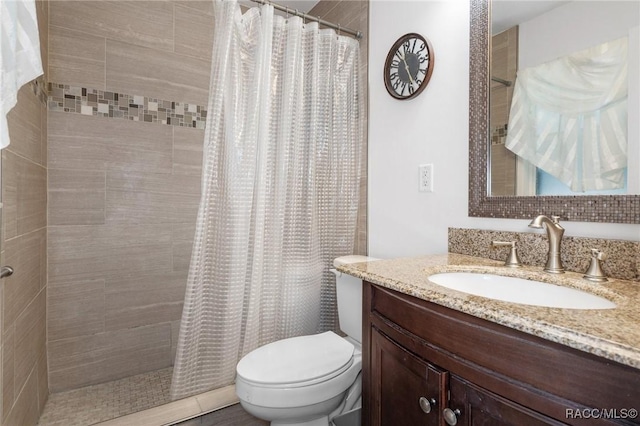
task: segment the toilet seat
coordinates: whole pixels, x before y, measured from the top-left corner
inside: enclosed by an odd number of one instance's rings
[[[274,342],[261,347],[246,355],[237,365],[237,373],[244,381],[263,387],[279,387],[283,385],[289,387],[302,387],[325,381],[342,373],[352,365],[355,348],[353,344],[330,331],[320,334],[295,337]]]
[[[241,401],[258,406],[278,408],[289,408],[305,406],[319,403],[335,397],[348,389],[355,380],[361,369],[362,360],[361,351],[348,341],[332,332],[328,332],[316,335],[296,337],[275,342],[257,349],[244,357],[237,366],[236,391]],[[312,362],[321,361],[322,368],[313,368]]]

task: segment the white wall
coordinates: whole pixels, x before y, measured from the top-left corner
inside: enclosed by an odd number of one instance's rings
[[[385,258],[447,252],[447,227],[457,227],[535,232],[527,227],[527,220],[468,218],[468,114],[469,0],[421,1],[372,0],[370,8],[369,75],[370,105],[369,128],[369,255]],[[382,69],[389,48],[402,34],[416,31],[431,40],[435,52],[434,72],[429,85],[419,97],[409,101],[398,101],[389,96],[384,87]],[[640,241],[640,225],[566,222],[566,235],[599,237]],[[434,163],[434,193],[418,193],[418,164]]]

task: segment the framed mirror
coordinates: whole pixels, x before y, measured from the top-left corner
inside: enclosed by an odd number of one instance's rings
[[[558,215],[564,220],[590,222],[623,223],[640,223],[640,195],[635,194],[613,195],[528,195],[522,196],[506,195],[490,196],[491,169],[490,158],[491,139],[490,135],[491,45],[490,0],[471,0],[470,29],[469,118],[469,216],[481,217],[529,219],[540,213]],[[636,158],[638,151],[631,150],[630,162],[640,163],[640,158]]]

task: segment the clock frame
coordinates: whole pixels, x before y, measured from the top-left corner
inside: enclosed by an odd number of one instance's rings
[[[415,98],[425,89],[432,75],[435,61],[433,48],[429,40],[417,33],[408,33],[399,38],[392,46],[387,56],[384,66],[384,80],[386,89],[391,96],[399,100],[407,100]]]

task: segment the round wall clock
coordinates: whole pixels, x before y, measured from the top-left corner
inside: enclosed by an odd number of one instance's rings
[[[433,49],[429,41],[418,33],[409,33],[401,37],[394,43],[387,56],[384,67],[384,80],[386,88],[390,95],[396,99],[405,100],[413,98],[420,94],[427,85],[432,75],[434,64],[434,54]]]

